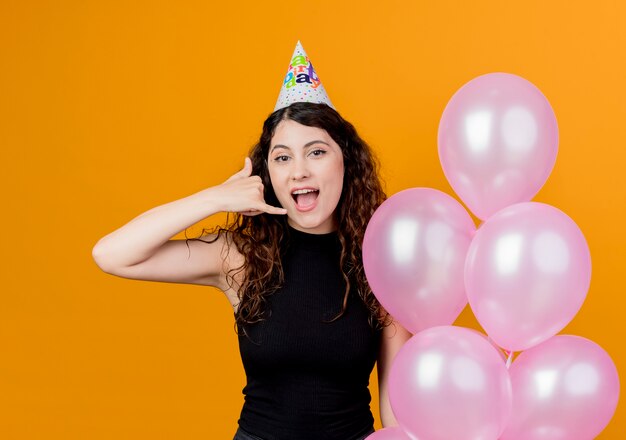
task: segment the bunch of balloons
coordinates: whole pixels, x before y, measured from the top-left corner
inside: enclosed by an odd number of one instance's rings
[[[438,133],[439,155],[443,170],[454,191],[474,215],[484,221],[478,229],[464,207],[449,195],[431,188],[410,188],[388,198],[374,214],[366,230],[363,246],[364,269],[369,283],[379,301],[393,317],[415,335],[397,353],[389,374],[389,399],[399,427],[381,429],[368,438],[374,440],[587,440],[595,438],[607,425],[615,412],[619,395],[619,380],[616,368],[609,355],[596,343],[578,336],[557,335],[575,316],[584,302],[590,285],[591,261],[586,239],[572,219],[554,206],[530,201],[542,187],[554,167],[558,146],[558,129],[554,112],[544,95],[530,82],[513,74],[493,73],[477,77],[457,91],[443,112]],[[468,303],[487,336],[474,330],[451,325]],[[522,351],[512,363],[515,351]]]

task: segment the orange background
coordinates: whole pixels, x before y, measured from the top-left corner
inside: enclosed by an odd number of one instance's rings
[[[4,0],[0,5],[0,141],[3,156],[2,277],[0,312],[0,438],[12,439],[231,439],[241,409],[244,380],[229,303],[217,290],[198,286],[132,281],[104,274],[93,262],[90,251],[97,240],[147,210],[222,182],[242,166],[244,155],[260,134],[262,120],[271,112],[296,41],[300,38],[337,109],[357,127],[380,155],[388,196],[408,187],[428,186],[452,193],[438,161],[436,136],[439,119],[448,100],[464,83],[481,74],[499,71],[515,73],[534,83],[550,99],[560,128],[559,154],[552,175],[534,200],[557,206],[577,222],[589,242],[593,264],[592,286],[581,310],[563,333],[584,336],[601,345],[612,357],[624,378],[626,358],[623,349],[625,235],[622,230],[625,212],[626,108],[626,7],[622,1],[429,2],[286,2],[28,1]],[[624,402],[600,439],[619,439],[626,428]],[[468,308],[456,324],[479,328]],[[373,411],[378,419],[377,388],[372,377]],[[205,227],[221,220],[219,216],[202,223]]]

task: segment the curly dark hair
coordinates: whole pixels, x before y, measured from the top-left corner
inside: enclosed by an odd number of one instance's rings
[[[261,177],[264,188],[264,199],[271,206],[281,206],[271,184],[267,163],[271,141],[278,124],[282,121],[289,119],[304,125],[324,129],[341,148],[344,162],[344,176],[342,192],[335,213],[338,226],[338,235],[341,245],[340,263],[346,288],[341,311],[331,322],[341,317],[345,312],[351,287],[355,286],[357,293],[370,312],[369,323],[373,328],[380,328],[389,324],[389,316],[373,294],[366,279],[362,261],[362,244],[366,227],[375,210],[386,198],[378,173],[379,163],[367,143],[361,139],[353,125],[344,119],[332,108],[325,104],[298,102],[274,112],[265,120],[259,142],[251,148],[249,155],[252,163],[252,174]],[[243,324],[251,324],[264,319],[265,306],[268,296],[278,290],[284,282],[284,274],[280,256],[281,247],[287,239],[288,222],[286,216],[268,215],[247,216],[234,212],[232,217],[228,214],[225,226],[217,226],[212,232],[217,234],[210,242],[216,241],[221,233],[226,233],[227,239],[232,241],[244,258],[244,264],[228,271],[227,282],[232,289],[235,275],[244,270],[243,284],[238,289],[239,303],[235,325],[243,328]],[[193,238],[188,240],[204,240]]]

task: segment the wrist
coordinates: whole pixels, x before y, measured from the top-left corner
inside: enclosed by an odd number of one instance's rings
[[[216,187],[211,187],[203,190],[189,197],[196,199],[201,205],[203,209],[207,212],[207,216],[217,213],[222,212],[226,210],[220,197],[219,196],[219,191],[216,190]]]

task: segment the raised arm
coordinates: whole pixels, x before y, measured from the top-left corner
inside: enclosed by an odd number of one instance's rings
[[[259,176],[251,176],[252,166],[249,158],[246,158],[244,168],[223,183],[175,201],[153,208],[135,218],[125,225],[100,239],[93,248],[92,255],[97,265],[105,272],[127,278],[155,281],[211,285],[222,289],[221,281],[224,269],[224,246],[228,245],[223,237],[213,245],[191,240],[188,247],[184,240],[172,240],[171,237],[209,216],[221,211],[238,212],[248,215],[269,214],[286,214],[286,209],[268,206],[263,199],[263,185]]]

